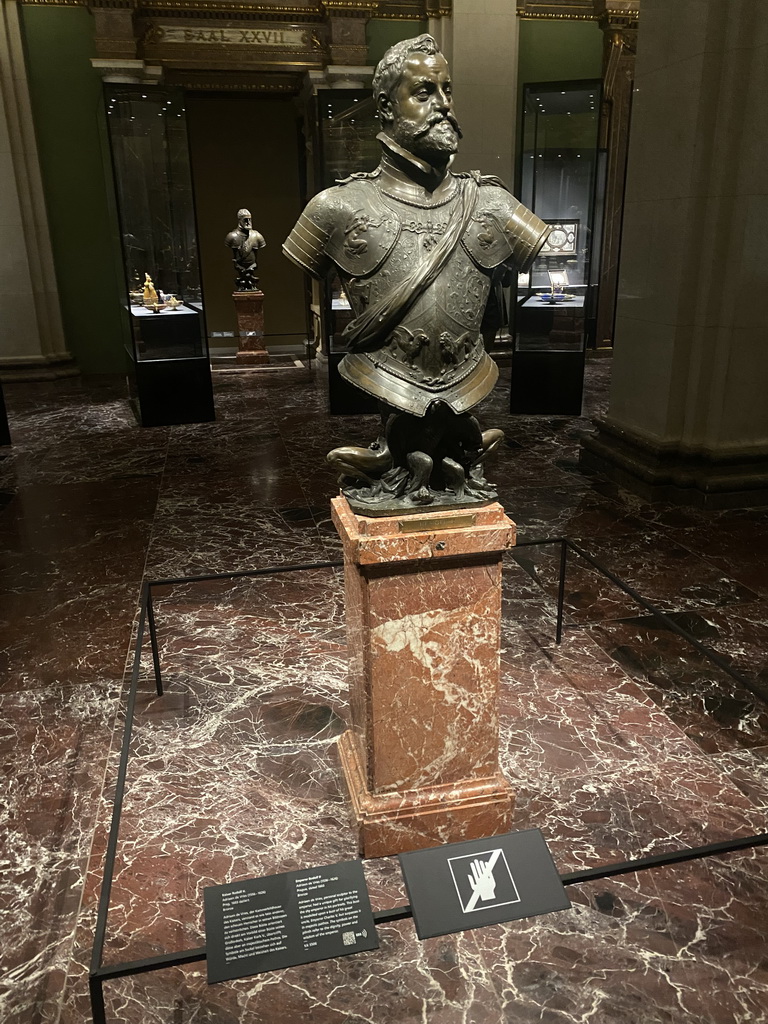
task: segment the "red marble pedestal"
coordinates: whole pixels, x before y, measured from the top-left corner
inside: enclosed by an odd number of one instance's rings
[[[376,518],[355,515],[343,496],[332,500],[332,516],[344,546],[346,611],[350,665],[350,727],[339,740],[340,757],[358,828],[361,854],[375,857],[509,830],[515,795],[500,771],[498,761],[498,703],[502,552],[515,543],[515,526],[498,503],[483,508]]]
[[[264,295],[262,291],[236,292],[233,295],[236,311],[239,346],[235,361],[240,365],[264,365],[269,363],[269,354],[264,343],[264,314],[263,309]]]

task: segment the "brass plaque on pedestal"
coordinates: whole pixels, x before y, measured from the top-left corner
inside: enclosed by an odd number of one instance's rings
[[[476,522],[476,515],[472,513],[465,513],[426,518],[422,517],[411,517],[399,521],[398,525],[400,532],[406,533],[423,532],[429,532],[447,529],[457,529],[473,527]]]

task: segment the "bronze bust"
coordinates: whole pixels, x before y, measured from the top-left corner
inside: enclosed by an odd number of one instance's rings
[[[342,490],[355,511],[368,515],[398,514],[423,508],[458,507],[492,501],[497,496],[483,475],[482,459],[504,439],[501,430],[482,431],[469,411],[491,391],[498,377],[498,367],[485,351],[479,329],[493,280],[511,268],[527,270],[546,239],[549,227],[515,199],[499,179],[474,173],[455,174],[449,168],[462,133],[454,114],[449,67],[432,36],[424,35],[391,46],[376,69],[372,86],[382,130],[378,137],[384,153],[374,172],[354,174],[311,200],[282,248],[288,257],[319,279],[335,266],[355,316],[344,332],[348,350],[338,369],[344,378],[382,402],[382,434],[368,449],[350,446],[333,450],[327,458],[339,471]]]
[[[233,263],[236,275],[236,291],[251,291],[258,290],[257,263],[257,252],[267,244],[261,234],[252,228],[252,220],[250,211],[246,209],[240,209],[237,214],[238,226],[226,236],[225,244],[233,250]]]

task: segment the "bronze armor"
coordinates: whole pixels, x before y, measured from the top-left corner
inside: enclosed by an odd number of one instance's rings
[[[499,374],[496,365],[485,352],[479,331],[494,268],[504,264],[527,270],[545,239],[549,227],[494,180],[474,176],[480,185],[467,229],[442,264],[439,273],[405,312],[397,325],[373,347],[347,353],[339,366],[341,374],[351,383],[397,409],[423,416],[432,401],[442,400],[457,414],[469,410],[490,392]],[[460,213],[462,190],[472,187],[470,176],[450,174],[447,186],[433,202],[417,202],[387,191],[378,171],[355,176],[311,199],[282,248],[288,257],[319,279],[335,264],[356,317],[391,294],[394,287],[410,280]]]

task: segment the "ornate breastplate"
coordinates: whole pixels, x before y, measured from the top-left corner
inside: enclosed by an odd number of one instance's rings
[[[478,333],[490,287],[489,273],[475,264],[462,244],[456,246],[435,281],[426,289],[381,346],[374,351],[345,356],[340,372],[353,382],[398,407],[422,412],[438,397],[453,407],[464,392],[475,394],[474,378],[482,367],[484,385],[490,390],[495,380],[495,366],[490,366]],[[385,224],[399,224],[396,238],[373,274],[347,276],[347,266],[341,268],[349,301],[356,315],[388,295],[394,286],[409,279],[434,248],[456,214],[462,180],[457,177],[453,191],[440,203],[420,207],[389,195],[377,185],[375,203],[379,209],[377,235]],[[415,387],[421,392],[415,399],[404,396]]]

